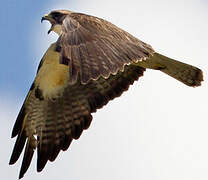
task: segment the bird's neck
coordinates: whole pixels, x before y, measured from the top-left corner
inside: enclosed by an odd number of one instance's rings
[[[52,31],[53,31],[59,35],[61,35],[62,31],[62,26],[59,24],[57,24],[53,26]]]

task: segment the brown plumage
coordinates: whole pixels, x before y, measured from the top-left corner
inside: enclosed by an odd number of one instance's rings
[[[45,166],[48,160],[53,162],[61,150],[66,151],[73,139],[78,139],[84,129],[88,128],[92,120],[92,113],[103,106],[116,97],[119,97],[136,80],[143,75],[146,68],[159,70],[190,86],[199,86],[203,80],[202,71],[194,66],[188,65],[166,57],[154,52],[151,46],[141,41],[112,24],[102,19],[87,15],[64,10],[59,11],[53,11],[42,19],[48,19],[52,25],[49,31],[55,31],[60,35],[56,43],[53,43],[46,52],[38,68],[37,75],[32,85],[18,116],[12,132],[12,137],[18,136],[13,151],[9,164],[14,164],[18,159],[26,143],[22,165],[20,172],[19,178],[22,178],[29,166],[33,156],[34,151],[37,147],[37,171],[40,172]]]
[[[87,15],[78,13],[72,13],[67,15],[63,21],[62,28],[63,26],[63,31],[58,40],[56,44],[57,48],[60,52],[61,56],[61,63],[68,61],[69,65],[70,79],[70,85],[76,82],[79,75],[82,84],[86,84],[91,80],[97,80],[100,76],[104,78],[108,78],[110,74],[116,74],[119,70],[123,71],[125,65],[135,62],[141,61],[151,56],[154,52],[151,46],[137,39],[128,33],[122,30],[109,22],[102,19]]]

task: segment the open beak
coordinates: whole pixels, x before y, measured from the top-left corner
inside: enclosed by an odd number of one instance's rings
[[[44,20],[47,20],[51,22],[53,21],[53,19],[49,14],[45,14],[42,18],[41,20],[41,24]]]
[[[41,24],[44,20],[48,20],[51,24],[51,27],[48,32],[48,34],[52,31],[53,27],[53,26],[55,23],[54,19],[49,15],[51,14],[45,14],[41,19]]]
[[[46,17],[42,17],[41,19],[41,23],[45,20],[47,20]]]

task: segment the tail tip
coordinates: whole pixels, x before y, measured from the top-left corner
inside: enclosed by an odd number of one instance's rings
[[[188,83],[189,86],[196,87],[200,86],[202,81],[203,81],[203,74],[202,70],[201,70],[197,68],[196,67],[194,74],[193,72],[193,76],[189,79],[187,83]]]

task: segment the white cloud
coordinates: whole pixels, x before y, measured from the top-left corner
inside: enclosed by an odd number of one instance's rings
[[[207,123],[207,113],[208,98],[207,94],[208,90],[207,79],[207,62],[205,58],[207,58],[208,27],[207,23],[208,15],[203,5],[195,1],[164,1],[160,0],[154,1],[149,0],[143,1],[132,0],[128,1],[111,0],[101,1],[89,0],[87,1],[77,1],[76,5],[63,1],[54,5],[52,9],[65,8],[84,12],[105,18],[121,27],[144,41],[149,43],[158,51],[164,54],[182,61],[198,66],[204,70],[205,80],[201,88],[190,88],[159,72],[151,71],[147,71],[144,76],[137,82],[121,97],[109,103],[106,107],[94,114],[94,120],[90,128],[81,137],[78,141],[73,142],[71,146],[67,152],[61,153],[56,161],[47,165],[44,171],[40,174],[34,173],[35,169],[34,160],[29,171],[25,176],[25,180],[30,179],[62,179],[66,178],[79,180],[80,179],[133,179],[176,180],[207,179],[208,162]],[[46,31],[42,29],[38,31],[39,34],[45,32],[41,37],[39,45],[35,45],[37,50],[41,49],[41,55],[48,46],[49,37],[45,37]],[[3,115],[4,118],[8,117],[12,107],[8,104],[8,109]],[[12,174],[17,173],[17,169],[12,168]]]

